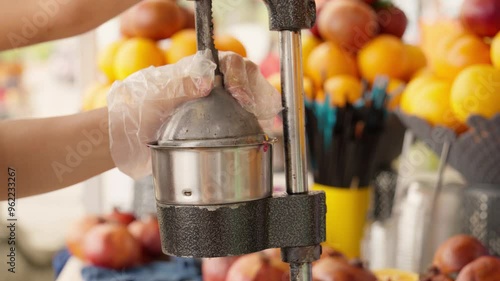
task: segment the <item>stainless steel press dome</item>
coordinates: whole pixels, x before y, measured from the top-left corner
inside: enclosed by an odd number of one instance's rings
[[[180,141],[184,141],[226,139],[240,139],[244,137],[258,136],[262,137],[264,133],[256,117],[251,113],[247,111],[222,87],[215,87],[207,97],[194,100],[187,102],[179,107],[163,126],[158,142],[159,146],[168,145]]]

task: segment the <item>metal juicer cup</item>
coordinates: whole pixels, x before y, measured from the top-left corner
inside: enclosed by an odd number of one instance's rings
[[[274,140],[267,137],[263,132],[255,116],[242,108],[234,98],[222,87],[217,87],[206,97],[188,102],[179,107],[163,126],[158,142],[150,144],[152,155],[153,177],[157,203],[165,205],[214,205],[250,201],[265,198],[272,195],[272,145]]]

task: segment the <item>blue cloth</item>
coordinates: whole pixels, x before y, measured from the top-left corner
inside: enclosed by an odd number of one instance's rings
[[[155,262],[142,266],[120,271],[112,270],[104,268],[89,266],[82,269],[82,276],[84,281],[202,281],[201,272],[201,262],[197,260],[193,259],[171,257],[171,261],[165,262]]]
[[[55,278],[56,280],[63,269],[65,265],[71,256],[70,252],[66,249],[64,249],[60,251],[53,257],[52,264],[55,275]]]

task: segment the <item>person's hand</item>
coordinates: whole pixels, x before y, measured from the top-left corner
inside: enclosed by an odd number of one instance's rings
[[[151,173],[151,161],[149,149],[146,144],[158,139],[158,131],[177,106],[181,103],[208,95],[213,87],[215,65],[210,59],[208,52],[200,52],[195,55],[184,59],[175,64],[155,68],[151,67],[140,71],[130,76],[122,82],[115,82],[108,96],[108,102],[110,137],[111,154],[116,165],[121,171],[135,179],[141,178]],[[245,109],[254,114],[260,120],[266,120],[274,118],[281,109],[280,95],[267,81],[261,74],[258,67],[250,61],[230,52],[220,52],[220,67],[223,74],[225,87],[239,102]]]

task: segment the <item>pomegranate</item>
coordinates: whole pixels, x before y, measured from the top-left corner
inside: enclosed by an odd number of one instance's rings
[[[133,213],[123,212],[118,209],[120,208],[115,207],[111,213],[105,216],[105,219],[110,222],[114,222],[119,223],[126,225],[127,225],[134,221],[136,218]]]
[[[194,12],[190,9],[185,7],[181,7],[181,10],[184,15],[185,21],[185,23],[183,29],[195,29],[195,19]]]
[[[128,230],[137,241],[139,241],[144,251],[144,253],[152,257],[157,257],[163,254],[162,250],[160,233],[158,221],[154,215],[151,215],[141,220],[137,220],[128,225]]]
[[[340,252],[328,246],[322,246],[322,251],[320,259],[331,257],[340,259],[344,260],[347,264],[348,260],[341,252]]]
[[[357,263],[351,264],[347,263],[344,259],[332,257],[327,257],[320,260],[314,264],[312,269],[313,277],[313,281],[377,281],[377,278],[370,271],[365,269],[361,263]]]
[[[128,37],[139,37],[148,38],[154,40],[159,40],[168,38],[185,26],[186,20],[185,14],[179,6],[173,0],[143,0],[143,1],[124,12],[121,18],[121,33]]]
[[[321,40],[323,40],[323,39],[320,33],[318,25],[318,19],[322,11],[325,2],[318,4],[317,3],[316,12],[316,20],[313,26],[310,30],[311,33],[316,37]]]
[[[460,272],[456,280],[457,281],[496,281],[500,280],[500,259],[495,257],[487,256],[477,258],[477,259],[465,266]]]
[[[483,256],[488,255],[488,250],[483,246],[479,240],[471,236],[465,235],[459,235],[452,237],[439,246],[434,256],[433,265],[439,268],[440,272],[444,274],[457,273],[465,266],[477,258]]]
[[[345,0],[333,0],[325,3],[319,15],[317,24],[321,35],[324,39],[335,43],[352,53],[355,53],[369,41],[375,37],[379,32],[379,27],[377,15],[373,9],[367,4],[361,1]]]
[[[289,266],[280,259],[274,258],[262,252],[258,252],[252,254],[246,255],[236,260],[227,273],[226,281],[284,281],[288,280],[289,270]]]
[[[101,217],[92,215],[88,215],[78,220],[70,227],[69,231],[66,236],[66,244],[69,251],[72,255],[79,258],[83,260],[84,259],[83,250],[82,244],[85,236],[89,230],[98,225],[106,221]]]
[[[103,224],[95,226],[88,232],[83,241],[83,252],[86,260],[96,266],[104,267],[114,269],[123,269],[137,265],[141,260],[141,248],[139,242],[128,232],[127,227],[121,224],[114,223],[112,224]]]
[[[405,32],[408,23],[408,19],[403,11],[397,7],[393,5],[389,5],[379,9],[377,9],[377,17],[381,33],[394,35],[395,36],[401,38]]]
[[[466,0],[462,3],[460,18],[463,25],[471,31],[479,36],[492,37],[496,35],[500,30],[500,1],[496,0]]]
[[[225,281],[228,272],[230,268],[239,257],[222,257],[220,258],[209,258],[203,259],[202,266],[202,273],[204,281]]]

